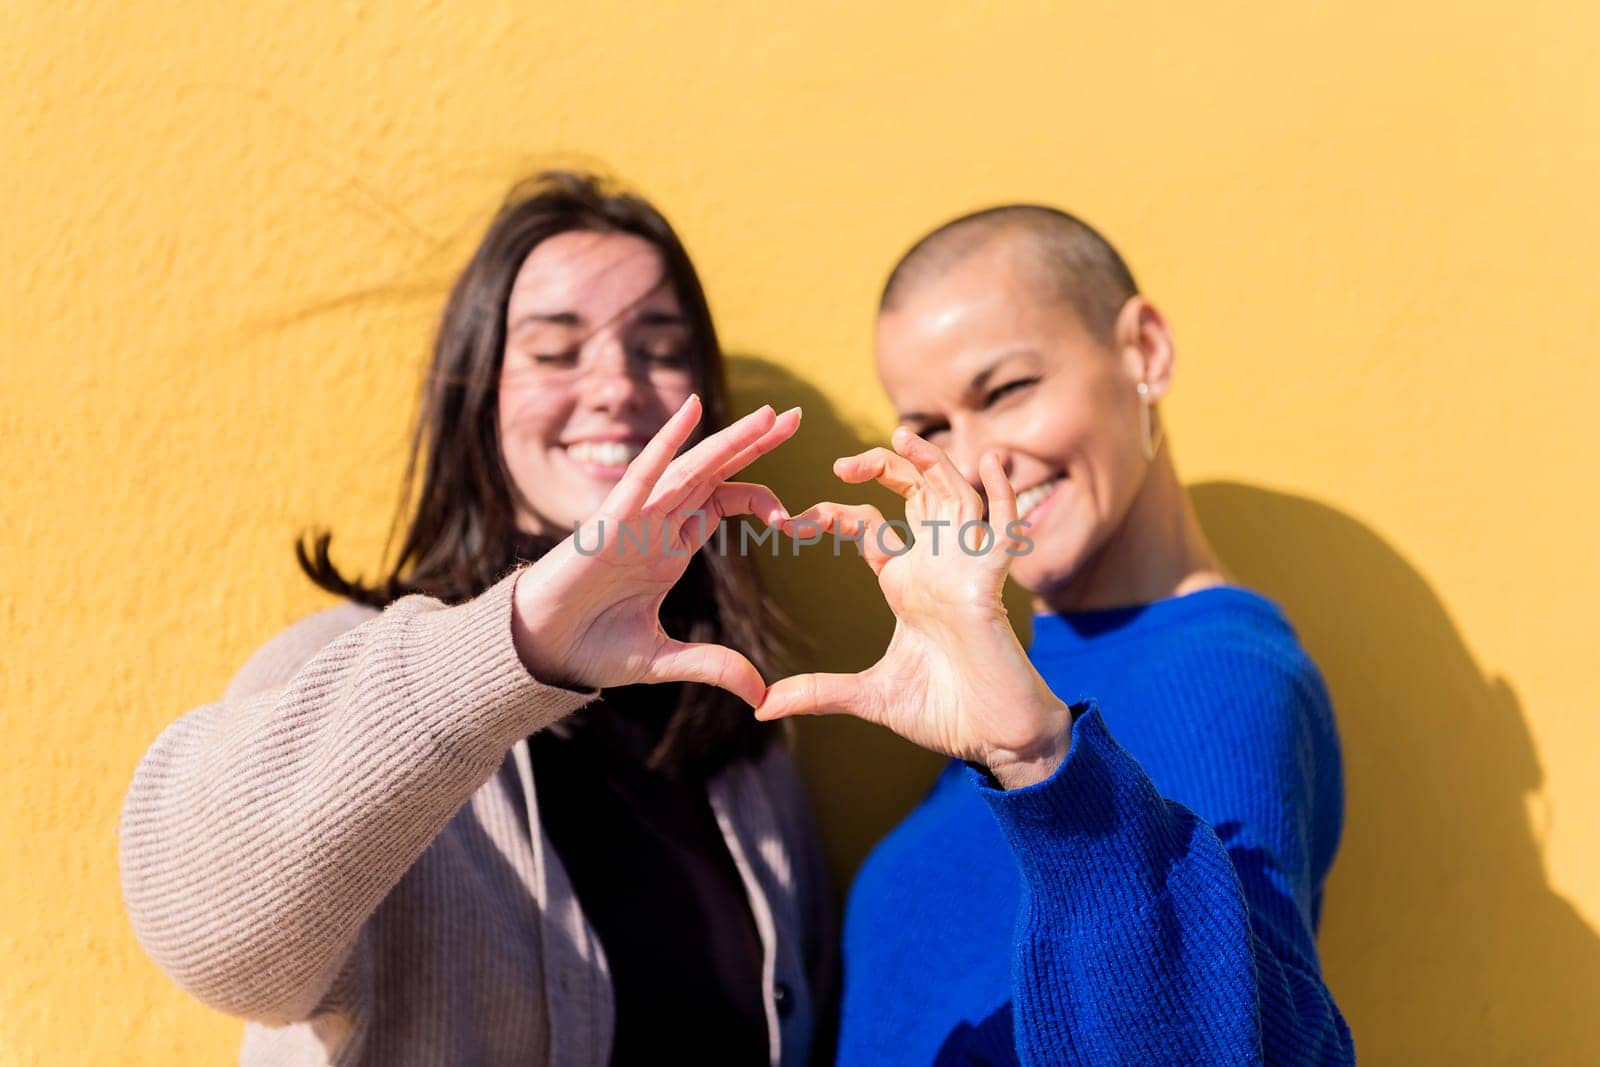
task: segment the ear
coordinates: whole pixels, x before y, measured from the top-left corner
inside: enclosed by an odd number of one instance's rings
[[[1159,400],[1171,388],[1175,359],[1175,345],[1166,319],[1155,306],[1143,296],[1135,295],[1127,300],[1118,314],[1114,329],[1114,345],[1132,381],[1147,383],[1151,402]]]

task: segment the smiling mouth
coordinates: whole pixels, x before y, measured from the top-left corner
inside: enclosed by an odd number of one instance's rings
[[[1054,492],[1065,480],[1064,476],[1051,479],[1022,492],[1017,495],[1017,515],[1019,519],[1025,518],[1054,493]]]
[[[605,468],[624,468],[643,451],[644,442],[598,441],[578,441],[565,446],[566,454],[576,462],[589,466]]]

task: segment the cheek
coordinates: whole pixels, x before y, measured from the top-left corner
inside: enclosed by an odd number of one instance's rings
[[[1032,404],[1013,432],[1006,435],[1022,451],[1054,469],[1065,469],[1070,475],[1081,474],[1086,459],[1092,454],[1095,437],[1092,410],[1080,397],[1042,396],[1039,403]]]
[[[1110,374],[1082,383],[1082,387],[1061,396],[1056,407],[1060,438],[1079,460],[1091,465],[1100,479],[1120,482],[1127,463],[1128,439],[1123,399],[1117,391],[1118,383]]]
[[[691,393],[695,391],[696,384],[691,378],[674,376],[670,381],[651,381],[650,394],[656,406],[657,425],[651,430],[659,429],[662,424],[686,402]]]
[[[503,435],[519,439],[555,440],[569,418],[573,405],[567,390],[546,385],[536,386],[529,383],[503,383],[498,398],[498,412]]]
[[[1135,426],[1131,430],[1121,412],[1113,407],[1099,411],[1093,425],[1085,434],[1081,461],[1087,468],[1090,495],[1093,500],[1094,521],[1097,526],[1113,526],[1120,524],[1141,486],[1145,471]]]

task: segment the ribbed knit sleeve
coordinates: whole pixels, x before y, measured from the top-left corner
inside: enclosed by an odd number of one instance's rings
[[[1316,757],[1295,719],[1323,715],[1327,709],[1285,706],[1281,689],[1246,687],[1177,730],[1168,765],[1188,763],[1183,804],[1164,798],[1139,762],[1113,738],[1093,701],[1073,722],[1070,752],[1052,777],[1024,789],[1001,791],[975,770],[968,771],[1017,859],[1023,886],[1012,964],[1011,1036],[1023,1064],[1350,1064],[1354,1057],[1350,1034],[1322,978],[1313,939],[1324,865],[1315,857],[1337,839],[1338,804],[1328,811]]]
[[[157,964],[193,995],[229,1013],[272,1024],[308,1018],[337,975],[364,922],[466,801],[494,773],[515,741],[568,715],[595,695],[544,685],[529,674],[513,647],[511,626],[516,572],[471,601],[451,608],[424,596],[408,596],[328,641],[312,616],[273,641],[278,654],[293,658],[297,642],[309,645],[293,674],[255,693],[235,684],[225,699],[191,711],[165,730],[144,755],[125,799],[120,830],[122,889],[136,936]]]

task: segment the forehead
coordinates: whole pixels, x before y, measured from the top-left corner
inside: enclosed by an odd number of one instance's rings
[[[513,283],[506,311],[509,321],[528,314],[552,315],[574,313],[586,321],[603,322],[632,309],[679,307],[676,296],[666,277],[660,253],[649,241],[631,234],[570,231],[550,237],[538,244],[522,263]]]
[[[936,276],[923,280],[877,319],[876,358],[879,377],[900,411],[920,410],[959,399],[976,376],[1000,361],[1031,363],[1034,367],[1060,361],[1092,341],[1072,303],[1053,297],[1037,276],[1037,267],[1005,246],[992,246],[973,253]]]

